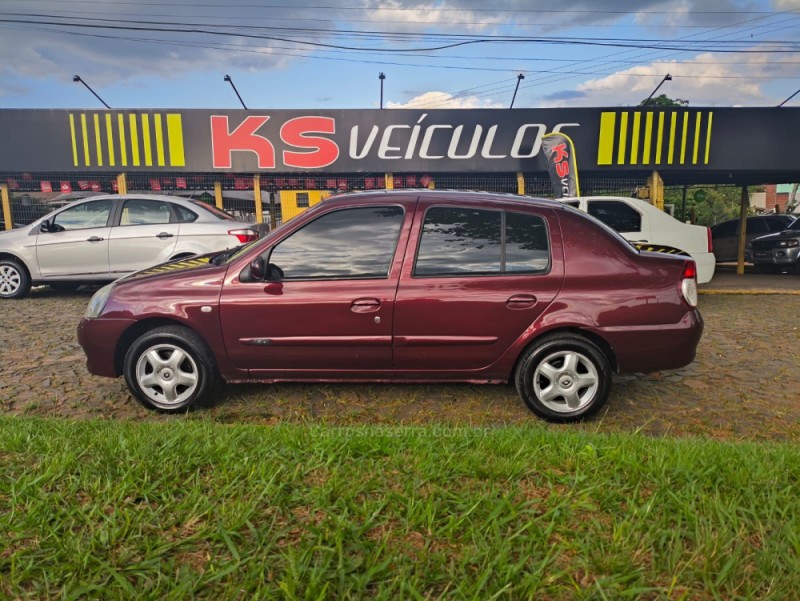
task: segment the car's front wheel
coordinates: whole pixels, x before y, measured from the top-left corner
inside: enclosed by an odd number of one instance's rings
[[[186,412],[207,399],[213,390],[217,380],[214,357],[204,341],[193,330],[180,326],[164,326],[149,331],[135,340],[126,353],[123,366],[124,377],[131,393],[147,408],[168,413]]]
[[[31,289],[31,280],[26,270],[21,264],[14,260],[10,259],[0,259],[0,298],[7,299],[19,299],[25,297]]]
[[[559,334],[544,338],[525,352],[517,367],[515,382],[519,394],[529,409],[541,417],[554,422],[568,422],[581,420],[596,413],[606,401],[610,392],[612,377],[611,368],[607,357],[596,345],[581,336],[570,334]]]

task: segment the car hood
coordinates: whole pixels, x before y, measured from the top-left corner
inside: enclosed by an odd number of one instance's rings
[[[770,241],[788,239],[795,239],[800,238],[800,230],[783,230],[783,231],[775,233],[764,235],[756,238],[752,241]]]
[[[116,283],[121,284],[133,281],[147,279],[166,279],[179,274],[184,275],[190,272],[207,271],[211,269],[220,269],[225,270],[226,266],[214,265],[211,261],[218,253],[209,253],[211,254],[197,256],[161,264],[138,271],[118,279]]]

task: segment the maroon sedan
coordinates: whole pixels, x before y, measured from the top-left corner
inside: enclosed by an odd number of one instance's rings
[[[613,373],[679,368],[693,361],[704,324],[697,309],[696,266],[687,258],[640,252],[602,223],[559,202],[485,193],[425,191],[387,191],[343,195],[328,199],[262,239],[233,251],[161,265],[124,278],[96,292],[77,331],[91,373],[111,377],[123,375],[132,394],[148,408],[169,412],[184,411],[210,395],[218,382],[365,381],[514,383],[528,408],[550,421],[573,421],[595,413],[608,398]]]

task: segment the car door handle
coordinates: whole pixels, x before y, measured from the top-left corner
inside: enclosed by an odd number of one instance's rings
[[[375,298],[360,298],[353,301],[351,305],[351,311],[358,313],[366,313],[378,311],[381,305],[379,300]]]
[[[537,300],[535,296],[528,294],[518,294],[510,297],[506,303],[507,307],[511,309],[526,309],[534,306]]]
[[[104,240],[104,238],[96,236],[93,236],[89,238],[86,240],[89,242],[99,242]]]
[[[160,239],[165,239],[173,237],[173,234],[166,232],[162,232],[156,235]]]

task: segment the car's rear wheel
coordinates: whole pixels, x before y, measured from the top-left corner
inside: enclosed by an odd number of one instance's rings
[[[207,399],[215,387],[217,377],[214,358],[204,341],[193,330],[180,326],[164,326],[152,330],[142,335],[130,347],[125,356],[123,367],[124,376],[130,392],[147,408],[168,413],[186,412]]]
[[[529,409],[541,417],[554,422],[568,422],[581,420],[596,413],[607,400],[611,388],[612,374],[608,358],[595,344],[583,337],[572,334],[558,334],[543,339],[527,350],[519,362],[515,377],[515,382],[518,392]]]
[[[31,289],[31,281],[27,272],[23,266],[16,261],[11,259],[0,259],[0,298],[7,299],[19,299],[25,297]]]

